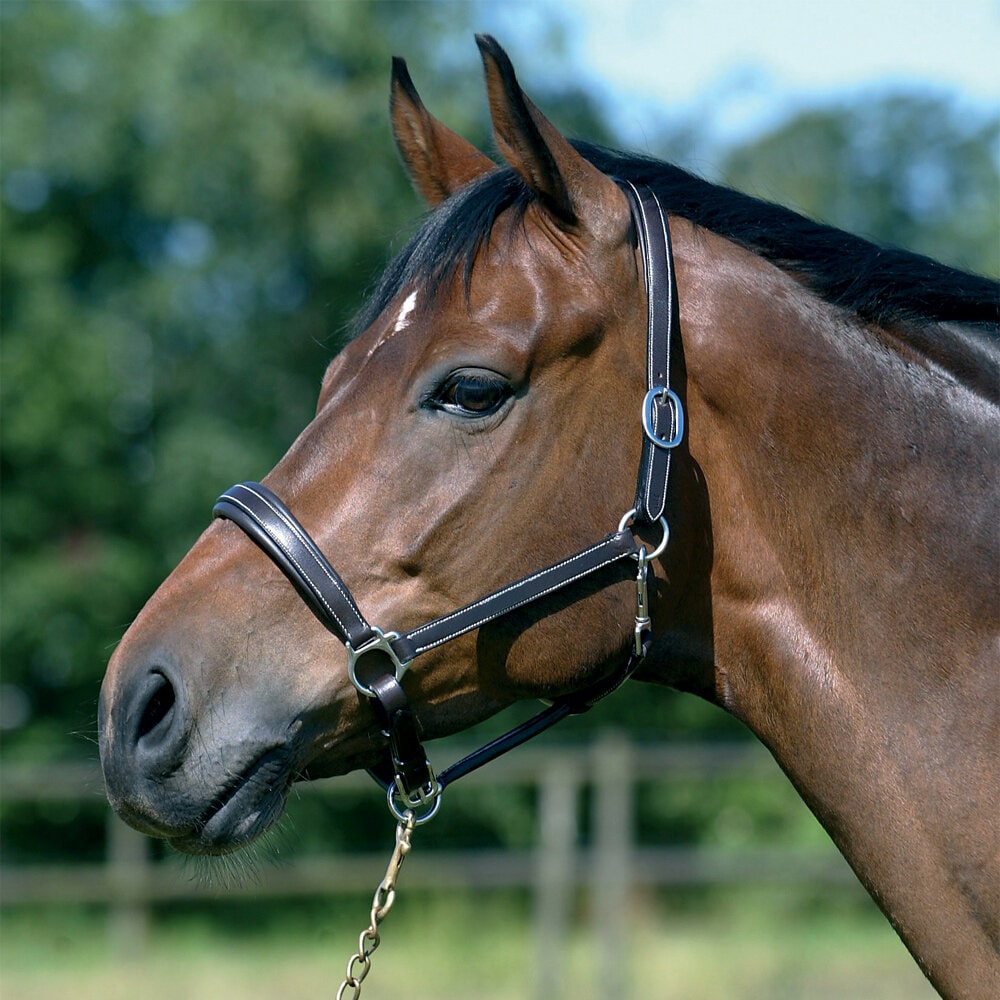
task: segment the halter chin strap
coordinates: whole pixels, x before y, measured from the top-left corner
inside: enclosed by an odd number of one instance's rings
[[[683,439],[683,411],[680,400],[669,386],[670,345],[677,328],[677,295],[668,228],[662,209],[652,190],[625,182],[622,186],[629,199],[644,266],[648,305],[647,344],[647,391],[642,408],[643,444],[634,508],[626,513],[615,531],[581,551],[452,612],[403,633],[385,631],[367,622],[346,584],[286,505],[268,488],[254,481],[236,485],[219,497],[212,514],[233,521],[276,563],[323,625],[346,646],[349,677],[359,692],[373,703],[388,746],[386,758],[369,772],[387,791],[390,808],[399,817],[412,808],[425,822],[437,809],[440,793],[446,785],[528,740],[569,715],[583,713],[620,686],[639,666],[651,643],[646,580],[649,563],[665,550],[669,532],[664,516],[671,450]],[[536,716],[435,775],[423,749],[419,724],[409,705],[401,681],[415,657],[629,557],[637,561],[635,639],[627,661],[603,681],[556,701]],[[636,539],[631,528],[659,524],[664,535],[651,554]]]

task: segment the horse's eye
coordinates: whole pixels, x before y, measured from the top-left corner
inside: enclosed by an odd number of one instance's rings
[[[477,417],[486,416],[496,412],[510,395],[510,386],[501,376],[492,373],[460,371],[453,373],[441,387],[432,399],[432,404],[455,415]]]

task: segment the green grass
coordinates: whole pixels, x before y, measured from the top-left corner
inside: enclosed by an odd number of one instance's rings
[[[636,908],[627,945],[611,973],[601,977],[601,942],[581,908],[566,951],[561,996],[573,1000],[751,1000],[931,1000],[935,995],[884,920],[868,906],[851,899],[808,903],[772,893],[727,890],[724,896],[670,904],[650,898]],[[271,1000],[333,996],[367,917],[367,901],[359,899],[304,906],[270,905],[159,912],[140,954],[117,958],[101,912],[74,908],[6,912],[0,925],[0,995],[5,1000],[135,1000]],[[512,1000],[535,996],[540,956],[533,936],[529,902],[513,894],[403,894],[387,920],[363,994],[364,1000]]]

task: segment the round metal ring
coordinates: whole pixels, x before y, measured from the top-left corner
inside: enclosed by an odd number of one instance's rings
[[[441,805],[441,794],[443,790],[435,779],[433,789],[423,801],[415,803],[407,800],[399,791],[395,784],[389,786],[387,790],[387,801],[390,812],[399,821],[405,823],[409,812],[414,815],[414,826],[420,826],[433,819]],[[425,813],[418,813],[417,809],[421,804],[428,807]]]
[[[658,520],[663,532],[661,540],[658,546],[651,552],[645,555],[645,562],[658,558],[666,549],[669,539],[669,527],[665,517],[661,516]],[[620,532],[630,525],[629,523],[636,513],[636,508],[632,508],[621,518],[617,530]],[[634,558],[639,558],[637,554]]]

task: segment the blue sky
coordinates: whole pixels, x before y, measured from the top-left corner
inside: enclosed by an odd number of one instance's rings
[[[498,0],[486,11],[484,27],[507,45],[525,85],[545,80],[545,73],[579,72],[616,118],[623,138],[642,141],[645,121],[695,116],[721,140],[751,133],[797,108],[872,89],[930,90],[952,94],[973,107],[1000,110],[1000,1],[992,0],[630,0]],[[533,33],[554,19],[564,26],[566,60],[542,68],[530,62]]]

